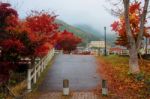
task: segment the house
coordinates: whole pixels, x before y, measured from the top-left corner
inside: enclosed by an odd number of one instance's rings
[[[104,48],[105,46],[105,41],[92,41],[89,43],[89,47],[92,48]]]
[[[97,55],[104,54],[105,46],[105,41],[92,41],[88,44],[88,48],[91,49],[91,53],[95,55]],[[106,47],[107,55],[109,51],[108,50],[110,46],[107,44]]]
[[[109,53],[111,54],[124,55],[129,55],[129,52],[127,48],[120,46],[115,46],[117,47],[113,47],[109,49]]]

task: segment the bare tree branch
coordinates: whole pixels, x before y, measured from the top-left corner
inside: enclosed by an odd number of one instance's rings
[[[149,4],[149,0],[145,0],[144,4],[143,11],[140,17],[140,33],[139,33],[136,46],[137,46],[137,49],[140,49],[143,37],[144,31],[144,26],[146,18],[148,6]]]
[[[122,0],[118,0],[115,2],[112,0],[105,0],[111,5],[109,6],[113,6],[114,7],[110,8],[104,6],[105,10],[112,15],[116,17],[120,17],[118,16],[123,15],[123,7],[119,5],[122,5]]]

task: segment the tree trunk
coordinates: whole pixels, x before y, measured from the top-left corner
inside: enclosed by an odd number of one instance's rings
[[[132,73],[139,73],[140,69],[139,68],[138,57],[138,53],[136,48],[131,46],[129,49],[129,56],[130,54],[129,61],[129,72]]]
[[[129,69],[130,73],[136,73],[140,72],[138,61],[138,55],[136,47],[136,43],[131,31],[130,27],[129,12],[129,8],[130,0],[123,0],[124,6],[124,11],[125,23],[127,36],[128,40],[129,48],[129,57],[130,55],[129,62]]]

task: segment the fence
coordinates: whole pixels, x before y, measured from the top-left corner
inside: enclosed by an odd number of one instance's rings
[[[27,74],[27,88],[30,92],[32,88],[32,80],[34,85],[35,83],[36,85],[37,79],[38,78],[39,78],[41,74],[46,67],[46,66],[48,63],[53,57],[55,53],[55,50],[53,49],[47,54],[48,55],[43,58],[43,59],[38,62],[39,63],[35,65],[34,68],[30,69],[28,69]]]

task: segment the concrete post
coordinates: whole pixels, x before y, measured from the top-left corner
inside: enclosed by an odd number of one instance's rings
[[[102,80],[102,95],[107,96],[108,94],[107,81],[106,80]]]
[[[69,80],[65,79],[64,81],[63,79],[63,95],[68,96],[69,94]]]

